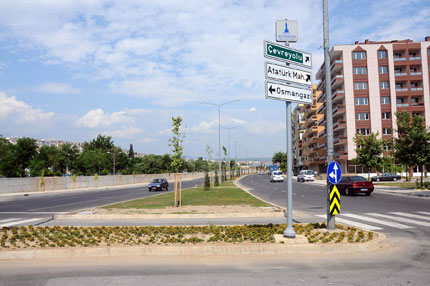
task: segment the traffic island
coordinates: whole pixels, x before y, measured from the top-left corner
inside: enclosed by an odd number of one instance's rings
[[[336,225],[339,229],[335,231],[327,231],[325,223],[317,224],[297,224],[293,225],[298,238],[276,243],[275,236],[282,234],[286,226],[282,224],[276,225],[208,226],[202,226],[132,227],[128,226],[118,227],[36,227],[32,226],[8,229],[3,228],[0,243],[0,260],[21,259],[113,256],[148,255],[212,255],[235,254],[326,253],[338,253],[377,250],[384,246],[385,235],[379,233],[369,232],[348,226]]]

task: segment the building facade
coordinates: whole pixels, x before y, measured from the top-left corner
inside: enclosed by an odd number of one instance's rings
[[[330,52],[330,64],[333,120],[334,159],[340,163],[343,172],[357,173],[356,167],[350,161],[356,157],[355,145],[353,139],[357,133],[367,135],[371,133],[378,133],[381,138],[391,138],[396,129],[396,118],[395,113],[399,111],[408,111],[412,116],[419,115],[424,116],[426,125],[430,127],[430,95],[429,91],[430,79],[429,75],[430,63],[430,37],[426,37],[424,42],[414,42],[410,40],[376,42],[367,40],[363,42],[357,42],[353,45],[342,45],[334,46]],[[321,114],[320,124],[325,125],[326,100],[325,87],[325,68],[323,63],[316,76],[319,81],[317,90],[322,92],[317,96],[317,102],[322,105],[318,110],[318,114]],[[325,139],[325,130],[319,135]],[[324,144],[319,147],[326,149],[326,145]],[[319,158],[325,160],[324,156]]]

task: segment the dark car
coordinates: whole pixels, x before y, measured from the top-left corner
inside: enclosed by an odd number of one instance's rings
[[[338,181],[337,187],[340,193],[348,196],[352,194],[360,193],[364,193],[366,196],[370,196],[374,189],[374,186],[372,182],[370,182],[365,178],[361,176],[343,176],[339,182]]]
[[[401,179],[401,177],[400,175],[396,175],[392,173],[383,173],[383,174],[379,176],[375,176],[371,177],[371,180],[374,181],[396,181]]]
[[[169,186],[167,179],[163,178],[156,178],[148,185],[148,189],[151,193],[151,191],[156,191],[160,190],[161,192],[164,188],[164,190],[168,190],[168,186]]]

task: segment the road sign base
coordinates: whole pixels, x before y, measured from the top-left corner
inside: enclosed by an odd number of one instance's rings
[[[288,226],[284,232],[283,231],[283,236],[286,238],[296,238],[296,234],[294,230],[290,225],[289,228]]]

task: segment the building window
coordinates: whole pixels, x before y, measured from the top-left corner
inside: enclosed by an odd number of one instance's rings
[[[357,130],[357,134],[366,135],[370,135],[370,128],[358,128]]]
[[[368,89],[368,85],[367,82],[355,82],[354,85],[354,89],[357,90],[364,90]]]
[[[368,98],[366,97],[358,97],[360,98],[355,98],[355,104],[358,105],[368,105]]]
[[[385,82],[380,82],[380,88],[383,89],[388,89],[389,87],[389,82],[387,81],[383,81]]]
[[[367,74],[367,68],[365,67],[354,67],[353,69],[353,73],[355,74],[362,75]]]
[[[369,113],[356,113],[356,119],[359,120],[369,120]]]
[[[378,58],[381,59],[387,58],[387,51],[378,51]]]
[[[353,52],[352,55],[352,59],[357,60],[361,60],[366,59],[366,53],[364,52]]]
[[[392,128],[383,128],[383,135],[391,135],[392,133]]]
[[[382,119],[384,120],[391,119],[391,112],[382,112]]]
[[[390,104],[390,97],[386,96],[382,96],[384,97],[381,97],[381,104]]]
[[[388,66],[380,66],[379,69],[379,73],[382,74],[388,74]]]

